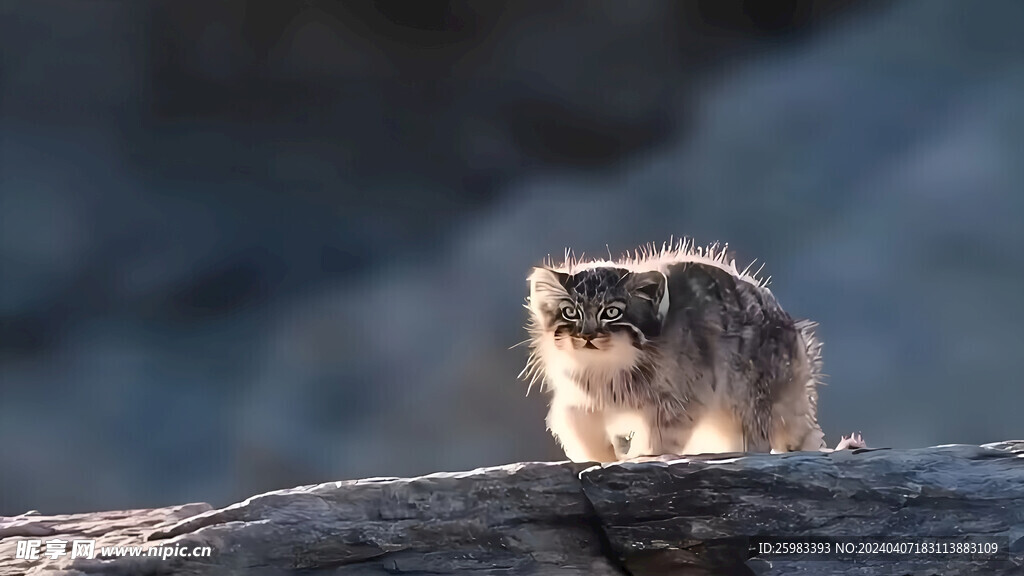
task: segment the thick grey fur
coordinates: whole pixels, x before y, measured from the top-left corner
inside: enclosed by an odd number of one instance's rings
[[[647,247],[633,257],[615,261],[578,262],[568,257],[563,265],[536,268],[530,276],[531,356],[525,373],[531,380],[542,379],[553,396],[547,424],[571,459],[607,462],[646,454],[699,453],[702,442],[689,443],[696,429],[710,420],[729,420],[728,449],[755,452],[825,449],[824,438],[817,420],[818,386],[821,379],[821,345],[814,334],[814,322],[794,319],[782,308],[765,283],[726,260],[726,250],[717,247],[699,248],[684,241],[661,249]],[[569,349],[564,339],[573,339],[576,345],[595,331],[591,310],[609,299],[627,303],[622,320],[605,324],[602,334],[628,334],[639,353],[623,370],[589,369],[606,349],[582,353]],[[642,421],[641,445],[651,453],[636,453],[615,428],[624,417]],[[577,321],[568,320],[559,313],[568,301],[581,307]],[[649,285],[654,274],[663,284],[653,291]],[[634,284],[643,288],[644,294],[629,289]],[[643,413],[637,418],[623,412]]]

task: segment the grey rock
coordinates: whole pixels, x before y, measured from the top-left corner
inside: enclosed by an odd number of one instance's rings
[[[111,511],[61,515],[43,515],[34,510],[12,517],[0,517],[0,576],[11,576],[28,574],[54,576],[74,576],[84,573],[72,568],[73,561],[70,557],[71,541],[78,539],[94,539],[96,548],[104,546],[140,546],[148,533],[164,525],[171,525],[211,509],[211,505],[204,503],[192,503],[183,505],[151,509]],[[18,541],[33,540],[48,541],[54,539],[67,541],[67,554],[53,561],[44,555],[45,550],[40,551],[40,561],[17,559]],[[114,573],[129,574],[134,573],[127,569],[130,563],[122,558]],[[99,572],[86,570],[85,575]]]
[[[796,453],[779,456],[765,455],[614,464],[582,474],[582,482],[615,552],[624,558],[631,574],[876,574],[1020,574],[1024,559],[1024,443],[1017,441],[980,446],[954,445],[923,449],[846,451],[833,453]],[[998,546],[998,551],[967,556],[930,552],[887,554],[875,553],[872,545],[943,542],[948,546],[967,543]],[[761,543],[774,547],[797,542],[814,542],[832,547],[801,556],[759,551]],[[852,544],[852,553],[840,552],[836,546]]]
[[[601,549],[601,535],[577,477],[583,465],[567,463],[525,463],[458,473],[439,473],[413,479],[379,478],[320,484],[261,494],[223,509],[206,511],[151,527],[145,537],[136,531],[131,546],[211,546],[214,555],[203,559],[157,558],[77,559],[54,566],[90,574],[174,573],[179,574],[269,574],[316,573],[347,574],[500,574],[621,575]],[[0,562],[0,574],[24,574],[25,563],[11,564],[16,544],[8,537],[0,550],[9,551]],[[97,547],[123,540],[121,533],[107,535],[96,529]],[[86,524],[101,524],[106,520],[86,514],[67,517]],[[31,564],[38,569],[49,562],[39,561]],[[143,511],[138,514],[152,515],[161,511]],[[121,514],[130,519],[133,512]]]
[[[33,513],[0,518],[0,575],[251,574],[255,575],[320,574],[349,575],[417,574],[504,575],[718,575],[1021,574],[1024,557],[1024,440],[981,445],[954,445],[920,449],[888,449],[778,455],[717,455],[684,459],[661,457],[598,466],[570,463],[527,463],[411,478],[376,478],[326,483],[264,493],[220,510],[201,503],[170,508],[49,516]],[[209,558],[107,557],[27,561],[15,558],[18,540],[96,538],[96,546],[211,546]],[[885,554],[856,551],[868,543],[997,544],[999,551],[969,555],[926,553]],[[764,551],[758,543],[779,545],[785,542],[852,543],[856,552],[788,556]]]

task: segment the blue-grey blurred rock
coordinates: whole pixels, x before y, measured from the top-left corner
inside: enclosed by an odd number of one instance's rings
[[[672,235],[730,242],[740,262],[762,259],[777,297],[792,314],[820,320],[830,384],[821,394],[821,421],[830,440],[859,429],[873,445],[913,446],[1019,437],[1021,319],[1022,243],[1024,122],[1023,6],[1009,0],[974,4],[920,0],[839,13],[802,8],[786,19],[700,12],[671,3],[521,4],[506,11],[433,1],[411,16],[384,5],[309,1],[303,10],[235,1],[201,9],[181,3],[32,2],[0,6],[0,514],[153,506],[200,500],[223,504],[260,491],[329,479],[422,473],[561,456],[543,428],[543,399],[515,380],[526,354],[520,348],[526,270],[548,253],[621,251]]]

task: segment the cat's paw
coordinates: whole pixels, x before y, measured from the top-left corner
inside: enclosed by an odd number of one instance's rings
[[[848,449],[856,449],[867,448],[867,445],[863,438],[862,434],[859,431],[848,436],[844,435],[842,436],[842,440],[839,442],[834,450],[836,451]]]

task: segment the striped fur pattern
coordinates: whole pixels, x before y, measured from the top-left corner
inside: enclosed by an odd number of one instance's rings
[[[557,266],[550,260],[530,273],[529,324],[531,354],[522,375],[533,385],[539,382],[552,398],[546,423],[570,459],[580,461],[611,461],[634,456],[712,452],[817,450],[825,447],[817,418],[817,386],[821,378],[821,346],[809,321],[794,321],[780,306],[757,272],[737,268],[726,246],[697,247],[687,239],[657,247],[648,245],[616,261],[575,259],[570,253]]]

